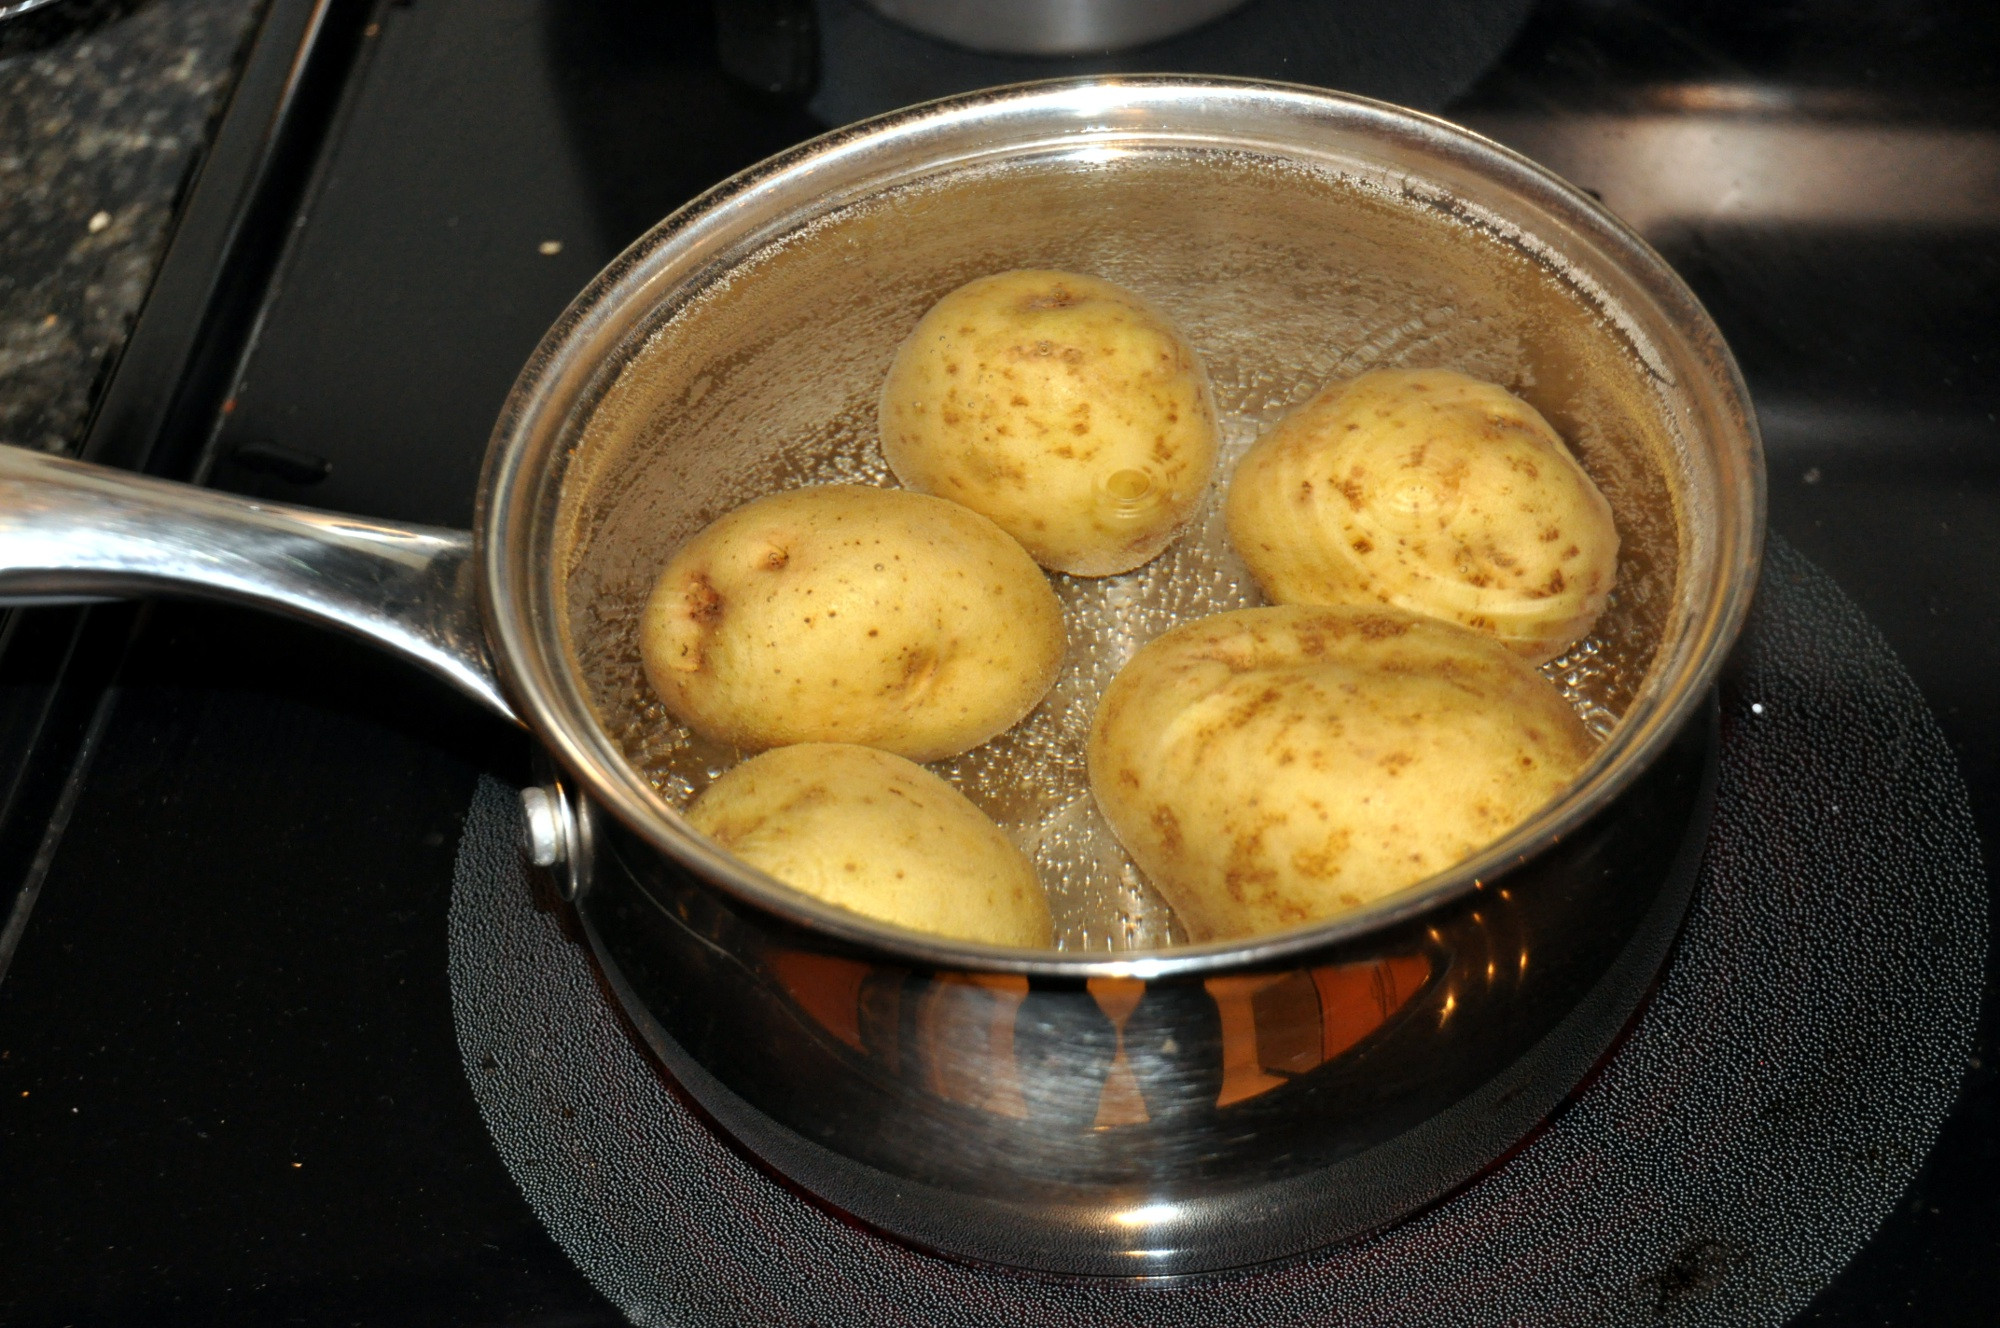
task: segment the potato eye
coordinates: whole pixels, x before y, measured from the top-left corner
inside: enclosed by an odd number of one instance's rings
[[[1126,469],[1114,472],[1106,479],[1106,490],[1117,500],[1128,503],[1137,502],[1149,495],[1154,487],[1151,476],[1144,471],[1135,469]]]

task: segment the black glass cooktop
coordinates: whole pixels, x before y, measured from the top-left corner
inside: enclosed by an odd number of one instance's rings
[[[1742,360],[1770,450],[1772,528],[1859,605],[1914,678],[1959,760],[1983,843],[2000,839],[2000,135],[2000,12],[1979,0],[1560,0],[1359,6],[1255,0],[1208,31],[1116,57],[1028,61],[958,52],[889,27],[855,1],[274,0],[133,340],[106,391],[88,451],[99,459],[259,495],[402,520],[465,525],[489,427],[519,366],[565,302],[632,237],[712,182],[835,121],[929,94],[1063,71],[1170,69],[1312,80],[1442,111],[1544,160],[1638,225],[1701,294]],[[527,778],[528,741],[406,668],[325,634],[227,608],[165,604],[34,610],[8,619],[0,678],[0,1321],[18,1325],[296,1323],[613,1324],[625,1318],[566,1258],[508,1175],[468,1086],[453,1025],[445,923],[461,832],[481,777]],[[1989,978],[1979,1033],[1942,1134],[1893,1214],[1796,1322],[1845,1325],[1991,1322],[2000,1287],[2000,1097],[1988,1045],[1996,1012]],[[1695,1257],[1671,1295],[1631,1302],[1664,1322],[1724,1275]]]

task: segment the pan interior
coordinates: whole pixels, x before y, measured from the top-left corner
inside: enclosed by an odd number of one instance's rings
[[[638,619],[655,577],[677,545],[720,515],[764,493],[833,481],[894,486],[876,439],[876,398],[896,347],[932,301],[974,276],[1028,266],[1100,275],[1142,293],[1170,314],[1199,351],[1212,379],[1224,431],[1223,459],[1204,511],[1164,556],[1130,574],[1096,580],[1051,575],[1067,617],[1069,661],[1048,698],[1018,727],[982,747],[932,767],[986,811],[1030,854],[1050,895],[1060,949],[1081,953],[1156,948],[1179,939],[1173,916],[1121,850],[1088,793],[1083,746],[1100,691],[1137,648],[1177,623],[1263,601],[1224,537],[1220,501],[1235,461],[1259,433],[1328,381],[1380,367],[1448,367],[1503,384],[1535,405],[1558,429],[1614,506],[1622,542],[1617,595],[1591,637],[1545,669],[1597,733],[1609,733],[1645,686],[1663,641],[1682,628],[1689,455],[1668,404],[1629,338],[1577,284],[1501,232],[1363,177],[1235,150],[1145,145],[1030,155],[994,165],[957,167],[793,223],[655,318],[634,337],[579,428],[563,479],[553,568],[560,627],[598,719],[635,770],[668,804],[681,809],[745,753],[702,741],[665,712],[641,670]]]

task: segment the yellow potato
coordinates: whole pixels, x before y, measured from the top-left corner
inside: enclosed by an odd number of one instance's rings
[[[1246,454],[1231,483],[1227,511],[1228,535],[1269,599],[1286,604],[1385,604],[1485,631],[1536,662],[1554,657],[1589,632],[1616,581],[1618,538],[1608,503],[1538,411],[1499,387],[1447,370],[1390,370],[1331,385],[1277,425]]]
[[[1048,946],[1052,937],[1050,914],[1033,866],[989,818],[943,780],[907,760],[866,746],[813,743],[777,748],[733,768],[708,788],[687,812],[694,827],[743,860],[806,894],[870,918],[951,938],[1011,946]]]
[[[670,710],[703,736],[749,749],[816,741],[856,741],[921,761],[971,749],[1017,723],[1041,698],[1056,678],[1066,646],[1060,606],[1044,575],[1014,541],[985,518],[959,505],[921,494],[862,486],[830,485],[781,493],[751,502],[712,523],[679,549],[662,572],[643,615],[642,652],[647,675]]]
[[[905,486],[952,499],[985,514],[1021,542],[1043,566],[1084,577],[1130,571],[1158,555],[1192,516],[1207,486],[1216,454],[1215,412],[1207,377],[1193,351],[1164,316],[1134,293],[1094,277],[1025,269],[981,278],[948,294],[926,314],[898,351],[881,396],[879,418],[885,458]]]
[[[1594,741],[1556,690],[1527,662],[1490,638],[1443,622],[1379,608],[1284,606],[1223,613],[1180,626],[1141,649],[1107,688],[1088,743],[1089,776],[1098,805],[1134,860],[1171,904],[1194,940],[1233,938],[1330,918],[1439,872],[1503,835],[1562,790],[1593,753]]]

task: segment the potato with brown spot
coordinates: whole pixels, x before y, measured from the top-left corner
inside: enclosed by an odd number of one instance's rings
[[[996,521],[1046,567],[1076,575],[1099,576],[1131,570],[1158,555],[1193,515],[1208,485],[1216,454],[1215,410],[1206,374],[1193,350],[1164,315],[1136,294],[1097,277],[1024,269],[977,279],[948,294],[926,314],[898,351],[879,400],[880,431],[885,457],[904,485],[965,504]]]
[[[1609,505],[1553,428],[1533,407],[1499,387],[1449,370],[1383,370],[1329,386],[1274,427],[1246,453],[1231,483],[1226,513],[1230,539],[1269,599],[1286,604],[1385,604],[1487,632],[1535,662],[1553,658],[1589,632],[1615,584],[1619,541]]]
[[[1591,757],[1596,744],[1559,693],[1522,656],[1471,630],[1387,608],[1281,606],[1222,613],[1183,625],[1142,648],[1106,689],[1086,750],[1093,794],[1119,839],[1197,941],[1237,938],[1332,918],[1446,869],[1505,834],[1561,791]]]
[[[807,895],[873,919],[952,939],[1020,947],[1046,947],[1053,939],[1048,905],[1031,863],[987,816],[943,780],[911,762],[874,748],[845,744],[810,743],[778,748],[734,767],[703,792],[686,814],[693,827],[742,860]]]
[[[802,742],[837,741],[867,744],[919,761],[966,751],[1013,726],[1035,706],[1056,678],[1066,648],[1060,606],[1044,574],[1013,539],[975,511],[928,495],[856,485],[829,485],[786,492],[753,501],[713,522],[676,551],[656,583],[640,625],[643,662],[652,685],[675,716],[706,737],[750,750]]]

